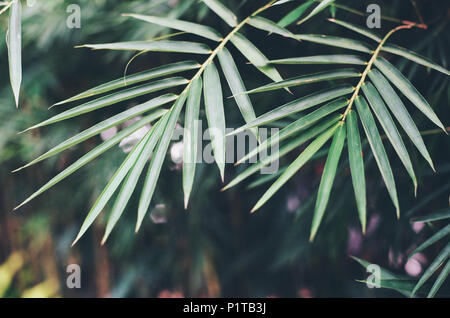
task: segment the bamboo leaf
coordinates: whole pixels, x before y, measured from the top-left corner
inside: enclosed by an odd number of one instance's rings
[[[148,70],[131,75],[124,78],[123,77],[101,85],[95,87],[79,94],[75,95],[75,96],[55,104],[53,106],[59,105],[86,98],[109,92],[120,88],[124,88],[138,83],[165,76],[181,72],[199,68],[201,66],[197,62],[189,61],[179,62],[166,65],[158,67]]]
[[[425,145],[422,137],[418,129],[403,103],[400,98],[386,79],[378,70],[374,69],[369,72],[368,76],[389,107],[396,118],[414,144],[422,155],[428,162],[434,171],[434,166],[431,158]]]
[[[433,285],[428,295],[427,294],[427,298],[433,298],[436,294],[438,290],[439,290],[441,286],[447,278],[450,272],[450,261],[448,261]]]
[[[362,89],[372,109],[391,143],[411,178],[413,182],[415,193],[417,193],[417,181],[411,161],[409,155],[401,137],[389,112],[386,107],[386,106],[381,97],[375,88],[372,83],[368,82],[362,85]]]
[[[66,168],[54,177],[43,186],[14,209],[16,210],[26,204],[64,179],[80,169],[87,164],[120,142],[121,140],[155,120],[153,113],[145,117],[124,129],[109,139],[90,151],[68,167]]]
[[[324,81],[341,79],[359,77],[361,73],[359,71],[352,69],[338,69],[336,70],[326,71],[318,73],[306,75],[301,76],[269,84],[246,92],[248,94],[263,92],[280,89],[296,86]]]
[[[335,19],[327,19],[330,21],[341,26],[360,34],[369,38],[377,42],[381,42],[382,38],[373,32],[366,28],[361,27],[348,22],[342,21]]]
[[[150,135],[148,134],[143,138],[139,142],[129,154],[117,170],[104,189],[92,207],[85,220],[76,238],[72,244],[72,246],[75,245],[93,223],[98,216],[106,205],[110,199],[130,170],[133,167]]]
[[[188,53],[197,54],[211,54],[211,49],[207,45],[200,43],[193,42],[181,41],[159,40],[161,41],[137,41],[123,42],[100,44],[86,44],[79,47],[83,47],[90,48],[94,50],[120,50],[143,51],[166,52]]]
[[[21,4],[19,0],[11,0],[12,4],[10,8],[10,14],[9,27],[7,33],[6,39],[8,51],[9,68],[10,80],[15,99],[16,107],[18,107],[19,102],[20,88],[22,79],[22,75],[21,36],[21,27],[22,11]]]
[[[255,112],[249,96],[243,94],[246,90],[245,86],[238,69],[234,61],[232,56],[225,47],[218,52],[218,56],[221,67],[235,100],[244,119],[246,123],[253,122],[256,118]],[[255,136],[258,137],[258,133],[257,129],[253,129],[252,131]]]
[[[303,34],[299,34],[295,37],[300,40],[305,41],[336,47],[358,51],[366,53],[372,54],[373,51],[369,45],[365,43],[356,40],[345,38],[325,35]]]
[[[189,82],[185,79],[180,77],[175,77],[146,84],[113,93],[85,103],[58,114],[48,119],[25,130],[26,131],[49,125],[60,121],[78,116],[86,113],[130,99],[162,90],[186,84]]]
[[[256,16],[249,18],[248,24],[258,29],[269,32],[270,33],[274,33],[289,38],[294,36],[291,32],[283,27],[281,27],[274,22],[268,19],[257,16]]]
[[[345,124],[341,122],[335,133],[325,166],[319,187],[317,199],[313,219],[310,237],[310,241],[313,241],[316,235],[328,203],[336,174],[337,168],[346,138],[346,129]]]
[[[257,163],[254,164],[236,177],[225,187],[220,191],[224,191],[237,185],[246,179],[259,171],[259,170],[275,161],[284,156],[309,140],[317,136],[338,122],[341,116],[332,116],[332,117],[313,127],[309,129],[295,138],[290,141],[285,145],[280,148],[278,152],[273,153],[269,156],[265,157]],[[267,148],[271,146],[269,145]]]
[[[311,1],[308,1],[295,8],[295,9],[281,19],[278,23],[278,25],[282,27],[286,27],[297,21],[313,4],[315,2]]]
[[[418,247],[410,254],[410,258],[413,255],[418,253],[422,251],[436,242],[450,234],[450,224],[449,224],[437,232]]]
[[[198,126],[198,122],[201,98],[202,90],[202,80],[200,76],[192,81],[186,107],[184,138],[183,139],[184,143],[183,154],[183,185],[185,209],[187,209],[188,204],[194,181],[196,167],[198,147],[198,140],[197,136]]]
[[[323,133],[318,137],[299,155],[295,161],[290,164],[286,170],[272,185],[264,194],[252,209],[252,213],[259,209],[296,173],[304,164],[308,162],[311,157],[331,138],[338,127],[339,124],[336,125]]]
[[[335,54],[337,55],[322,55],[303,57],[298,57],[282,59],[274,60],[268,62],[274,64],[281,64],[292,65],[301,64],[299,65],[306,64],[342,64],[359,65],[363,65],[367,64],[367,61],[361,57],[357,55]]]
[[[273,145],[282,141],[300,131],[304,129],[309,127],[319,120],[332,113],[348,105],[348,100],[344,98],[339,99],[331,102],[304,116],[292,123],[283,128],[278,134],[273,137],[271,137],[260,143],[258,147],[251,151],[245,156],[237,161],[237,165],[253,157],[262,151],[266,150]],[[343,116],[339,115],[329,120],[333,120],[336,118],[340,119]]]
[[[358,96],[355,101],[358,112],[360,118],[367,137],[378,166],[390,196],[396,209],[397,217],[400,217],[400,211],[395,182],[390,164],[374,119],[367,103],[362,97]]]
[[[430,214],[420,217],[415,218],[411,221],[414,222],[429,222],[447,219],[450,218],[450,209],[447,208],[447,209],[442,210],[435,213]]]
[[[320,104],[337,98],[352,93],[355,89],[349,85],[344,85],[334,88],[321,91],[293,101],[277,108],[259,117],[254,121],[239,128],[232,132],[231,134],[236,134],[246,130],[247,129],[259,126],[264,125],[273,121],[278,120],[301,111],[305,110]]]
[[[247,59],[251,63],[263,73],[275,82],[280,81],[283,79],[276,69],[276,68],[268,64],[269,60],[267,58],[257,47],[241,34],[237,32],[232,36],[230,40],[233,44]]]
[[[164,133],[161,138],[153,154],[148,170],[140,198],[138,211],[138,215],[136,227],[136,232],[138,231],[143,221],[151,202],[161,170],[173,133],[177,120],[187,98],[187,93],[185,90],[179,97],[168,114],[167,124],[163,125],[164,129]]]
[[[366,187],[364,167],[360,135],[358,127],[357,117],[354,111],[352,110],[348,113],[346,122],[347,124],[348,146],[350,168],[352,180],[358,212],[363,234],[366,230],[367,201],[366,196]]]
[[[149,136],[144,146],[142,151],[136,161],[136,162],[126,178],[113,207],[107,223],[105,233],[102,240],[102,245],[105,243],[116,224],[123,212],[136,187],[137,183],[148,160],[162,134],[168,119],[168,116],[164,116],[164,118],[155,125],[147,134]]]
[[[328,6],[335,1],[333,0],[323,0],[304,18],[298,22],[297,21],[297,25],[299,25],[305,22],[322,11]]]
[[[166,27],[193,34],[215,41],[221,41],[222,37],[217,31],[210,27],[195,23],[180,20],[171,18],[152,16],[137,14],[124,14],[124,16],[128,16],[133,18],[151,23],[160,25]]]
[[[414,288],[411,295],[412,296],[417,292],[434,273],[449,256],[450,254],[450,243],[447,243],[446,247],[445,247],[433,261],[430,265],[422,275],[420,279]]]
[[[155,108],[174,100],[179,96],[172,94],[167,94],[151,100],[143,104],[136,106],[109,118],[89,128],[66,140],[49,150],[26,165],[18,169],[17,171],[33,165],[55,155],[80,143],[110,128],[118,125],[126,121],[134,118]],[[152,113],[155,119],[163,116],[166,111],[165,108]]]
[[[222,181],[224,180],[225,164],[225,144],[226,140],[225,136],[226,132],[225,116],[223,102],[222,91],[219,74],[213,62],[205,68],[203,85],[204,83],[204,94],[206,115],[208,123],[212,147],[215,159],[216,162],[219,168]]]
[[[446,132],[446,131],[444,126],[436,115],[431,107],[425,99],[417,90],[405,76],[390,63],[384,58],[378,57],[375,62],[375,66],[402,92],[409,100],[435,124]]]
[[[227,8],[219,1],[217,0],[202,0],[203,2],[223,20],[231,27],[235,27],[237,24],[237,17]]]

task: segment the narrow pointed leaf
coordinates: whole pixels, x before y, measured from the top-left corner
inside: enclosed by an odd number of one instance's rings
[[[273,121],[281,119],[296,113],[310,108],[320,104],[351,93],[355,90],[351,85],[338,86],[338,87],[321,91],[293,101],[277,108],[259,117],[254,121],[235,130],[232,134],[236,134],[250,128],[264,125]]]
[[[368,75],[371,81],[379,92],[406,133],[422,155],[434,170],[434,166],[430,155],[425,145],[422,137],[417,127],[400,98],[387,80],[378,70],[375,69],[370,71]]]
[[[310,237],[310,241],[314,240],[320,225],[328,203],[333,185],[336,174],[337,168],[344,145],[346,137],[346,128],[344,123],[340,123],[335,133],[325,166],[319,187],[312,224]]]
[[[237,162],[238,164],[246,161],[262,151],[264,151],[276,143],[278,143],[300,131],[311,126],[316,122],[328,115],[338,110],[343,108],[348,105],[348,100],[344,98],[340,98],[340,99],[333,101],[302,117],[290,124],[285,127],[275,136],[271,137],[260,143],[260,145],[255,149],[251,151]],[[340,119],[343,116],[339,115],[328,120],[333,120],[336,118]]]
[[[192,83],[187,101],[186,109],[184,134],[183,143],[184,141],[183,154],[183,185],[185,208],[187,208],[194,181],[196,167],[198,147],[198,140],[197,136],[198,130],[198,122],[201,98],[202,90],[202,85],[203,85],[201,77],[194,79]]]
[[[348,22],[342,21],[335,19],[329,19],[329,21],[344,27],[348,29],[358,33],[371,39],[377,42],[381,42],[382,38],[373,32],[366,28],[361,27]]]
[[[304,18],[297,23],[299,25],[305,22],[322,11],[328,6],[335,1],[333,0],[323,0]]]
[[[250,18],[248,22],[248,24],[258,29],[269,32],[270,33],[274,33],[280,35],[284,37],[293,37],[294,35],[288,30],[282,27],[281,27],[274,22],[268,19],[257,16],[255,16]]]
[[[166,27],[193,34],[215,41],[221,41],[222,37],[217,31],[210,27],[195,23],[179,20],[171,18],[152,16],[136,14],[125,14],[125,16],[129,16],[136,19],[160,25]]]
[[[53,106],[59,105],[86,98],[109,92],[120,88],[124,88],[138,83],[165,76],[181,72],[199,68],[200,64],[196,62],[190,61],[184,62],[179,62],[158,67],[145,71],[141,72],[125,77],[120,78],[104,84],[98,86],[76,95],[75,96],[55,104]]]
[[[219,168],[222,180],[224,179],[225,163],[225,144],[226,140],[225,136],[226,132],[225,116],[223,102],[222,91],[219,74],[213,62],[206,67],[204,74],[204,95],[206,115],[210,132],[210,136],[215,160]]]
[[[338,70],[326,71],[322,72],[313,74],[305,75],[269,84],[246,92],[248,94],[263,92],[280,89],[297,86],[319,82],[324,81],[341,79],[359,77],[361,73],[359,71],[352,69],[336,69]]]
[[[412,292],[413,296],[428,280],[437,270],[445,260],[447,260],[450,254],[450,244],[449,242],[446,246],[433,261],[430,265],[425,271],[422,275],[420,279],[414,288]]]
[[[245,86],[238,69],[234,61],[232,56],[225,47],[218,52],[218,56],[222,69],[231,91],[242,115],[246,123],[253,122],[256,118],[255,112],[249,96],[245,95],[244,93],[246,90]],[[255,136],[258,137],[257,129],[253,129],[252,131]]]
[[[366,212],[367,206],[365,174],[360,135],[358,125],[357,117],[354,111],[352,110],[348,113],[346,122],[347,124],[348,146],[350,169],[359,217],[361,224],[363,234],[366,230]]]
[[[179,97],[175,104],[167,115],[168,116],[167,123],[164,127],[164,132],[153,154],[148,170],[145,182],[142,191],[139,203],[137,223],[136,226],[136,232],[138,231],[143,221],[151,202],[156,186],[167,151],[168,150],[173,133],[175,127],[180,113],[183,107],[187,97],[187,92],[183,92]]]
[[[339,64],[360,65],[364,65],[368,62],[358,55],[335,54],[337,55],[322,55],[303,57],[298,57],[282,59],[274,60],[268,62],[274,64],[287,64],[285,65],[310,64],[312,65],[317,64]]]
[[[272,65],[268,65],[269,60],[267,58],[261,51],[246,38],[240,33],[235,33],[230,40],[233,44],[247,59],[251,63],[256,67],[264,74],[275,82],[280,81],[283,79],[277,70]]]
[[[391,167],[374,119],[371,113],[368,105],[364,98],[360,96],[356,98],[355,102],[359,116],[373,153],[382,176],[392,201],[396,209],[397,217],[400,215],[400,211],[395,182]]]
[[[336,47],[352,50],[358,51],[371,54],[373,50],[371,48],[368,44],[356,40],[345,38],[325,35],[303,34],[296,34],[296,38],[300,40],[305,41]]]
[[[297,21],[313,4],[315,2],[311,1],[308,1],[295,8],[295,9],[281,19],[277,24],[282,27],[286,27]]]
[[[188,53],[197,54],[211,54],[211,49],[207,45],[200,43],[193,42],[181,41],[159,40],[161,41],[137,41],[123,42],[100,44],[86,44],[79,47],[83,47],[90,48],[94,50],[120,50],[143,51],[166,52]]]
[[[427,298],[433,298],[436,294],[442,285],[446,280],[449,275],[450,271],[450,261],[447,261],[447,262],[444,268],[439,275],[432,287],[428,295],[427,294]]]
[[[144,137],[140,141],[129,154],[117,170],[104,189],[92,207],[85,220],[75,240],[72,245],[75,245],[93,223],[98,216],[106,205],[110,199],[130,170],[133,167],[150,135],[148,134]]]
[[[418,247],[411,253],[410,257],[413,255],[418,253],[422,251],[436,242],[444,238],[450,234],[450,224],[449,224],[437,232]]]
[[[231,27],[235,27],[237,24],[237,17],[226,7],[218,0],[202,0],[203,4],[204,3],[213,11],[223,20]]]
[[[162,80],[147,84],[142,85],[117,92],[85,103],[58,114],[46,120],[27,129],[26,131],[29,130],[45,126],[67,119],[75,117],[86,113],[130,99],[162,90],[186,84],[189,82],[186,79],[179,77]]]
[[[38,190],[29,197],[19,205],[15,209],[15,210],[26,204],[61,181],[80,169],[87,164],[117,144],[126,137],[150,123],[155,119],[153,115],[149,115],[145,117],[124,129],[119,132],[111,138],[109,139],[90,151],[68,167],[59,173]]]
[[[403,74],[384,58],[378,57],[375,62],[375,66],[402,92],[409,100],[435,124],[442,129],[446,131],[444,126],[435,113],[429,104],[421,94],[417,90],[411,83]]]
[[[395,124],[381,97],[375,88],[372,83],[368,82],[362,85],[362,90],[368,101],[372,109],[391,143],[411,178],[413,182],[415,193],[417,192],[417,180],[414,171],[413,166],[406,148],[404,144],[400,134],[397,129]]]
[[[251,212],[254,212],[263,206],[290,178],[297,173],[297,172],[304,164],[308,162],[311,157],[331,138],[338,127],[339,124],[336,125],[323,133],[312,142],[297,158],[294,162],[292,162],[286,170],[272,185],[264,194],[253,208]]]
[[[21,25],[22,13],[21,2],[18,0],[11,0],[13,2],[10,8],[10,14],[9,27],[7,33],[7,44],[8,50],[9,68],[10,80],[15,99],[16,107],[18,107],[19,101],[20,88],[22,79],[22,71],[21,40]]]
[[[430,222],[442,220],[450,218],[450,209],[445,209],[434,213],[412,219],[412,222]]]
[[[155,125],[147,134],[148,138],[136,162],[126,178],[113,207],[107,223],[105,233],[101,243],[104,244],[121,216],[124,210],[136,187],[137,183],[148,160],[163,132],[164,127],[167,122],[168,116],[164,116],[164,118]]]

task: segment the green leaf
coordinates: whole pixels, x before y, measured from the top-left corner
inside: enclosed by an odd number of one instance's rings
[[[195,23],[180,20],[171,18],[152,16],[136,14],[124,14],[124,16],[128,16],[136,19],[141,20],[173,29],[197,35],[218,42],[222,40],[222,37],[217,31],[210,27]]]
[[[449,258],[450,252],[450,244],[449,242],[446,246],[433,261],[430,265],[422,275],[420,279],[414,288],[411,296],[413,296],[437,270],[445,260]]]
[[[225,47],[221,50],[219,50],[218,55],[219,60],[223,72],[236,102],[243,117],[246,123],[253,122],[256,118],[254,109],[250,99],[247,95],[243,94],[246,90],[245,86],[242,79],[238,69],[234,61],[232,56]],[[258,137],[258,133],[257,129],[253,129],[252,131],[255,136]]]
[[[177,120],[187,98],[187,93],[185,90],[179,97],[175,104],[167,115],[168,117],[166,125],[163,125],[164,129],[164,133],[161,138],[153,154],[140,198],[138,211],[138,215],[136,227],[136,232],[138,231],[143,221],[151,202],[161,170],[173,133]]]
[[[312,1],[308,1],[295,8],[295,9],[281,19],[278,23],[278,25],[282,27],[286,27],[297,21],[306,11],[307,10],[312,6],[314,2]]]
[[[225,116],[223,102],[222,90],[218,71],[213,62],[205,68],[204,77],[204,94],[206,115],[208,123],[212,147],[215,159],[216,162],[219,168],[222,181],[224,180],[225,164],[225,146],[226,140],[225,136],[226,132]]]
[[[129,154],[117,170],[104,189],[92,207],[85,220],[76,238],[72,244],[73,247],[84,234],[87,230],[93,223],[98,216],[106,205],[112,196],[135,163],[143,149],[144,146],[150,136],[148,133],[144,138],[142,138],[139,142]]]
[[[248,24],[258,29],[269,32],[270,33],[274,33],[289,38],[294,36],[290,31],[282,27],[281,27],[274,22],[268,19],[256,16],[249,18]]]
[[[251,63],[256,67],[264,74],[275,82],[283,80],[283,79],[276,69],[276,68],[268,64],[269,61],[265,55],[251,42],[241,34],[237,32],[232,36],[230,40],[233,44],[247,59]]]
[[[336,174],[337,168],[344,145],[346,137],[346,129],[345,124],[341,122],[335,133],[325,166],[319,187],[318,193],[312,224],[310,237],[310,241],[313,241],[316,235],[328,203]]]
[[[411,281],[411,278],[410,278],[406,276],[401,276],[393,273],[385,269],[380,267],[380,278],[382,281],[391,280],[396,280]],[[355,260],[357,262],[367,270],[367,269],[372,263],[366,261],[353,256],[350,257]]]
[[[434,165],[418,129],[403,103],[400,98],[386,79],[378,70],[374,69],[369,72],[368,75],[370,79],[389,107],[396,118],[418,150],[434,170]]]
[[[334,125],[340,120],[341,116],[332,116],[332,117],[313,127],[309,129],[295,138],[290,141],[285,145],[280,148],[277,152],[265,157],[257,163],[254,164],[236,177],[225,187],[220,191],[224,191],[237,185],[249,177],[256,173],[261,169],[279,159],[306,142],[320,134],[333,125]],[[274,139],[271,139],[270,145],[265,144],[261,151],[256,147],[257,152],[261,152],[264,148],[267,149],[271,144],[275,142]]]
[[[304,164],[308,162],[311,157],[332,137],[337,128],[338,128],[339,124],[336,125],[323,133],[312,142],[297,158],[294,162],[292,162],[286,170],[272,185],[264,194],[252,209],[252,213],[259,209],[296,173]]]
[[[246,92],[248,94],[263,92],[285,88],[324,81],[341,79],[348,78],[360,77],[361,73],[359,71],[352,69],[338,69],[336,70],[326,71],[318,73],[305,75],[269,84]]]
[[[22,68],[21,45],[21,25],[22,11],[21,4],[19,0],[11,0],[12,4],[10,8],[10,14],[9,27],[7,33],[6,39],[8,50],[9,68],[10,80],[15,99],[16,107],[18,107],[19,101],[20,89],[22,78]]]
[[[298,57],[282,59],[274,60],[268,62],[274,64],[281,64],[292,65],[301,64],[299,65],[306,64],[341,64],[360,65],[364,65],[368,62],[361,57],[357,55],[352,55],[339,54],[335,55],[322,55],[303,57]]]
[[[254,156],[258,153],[267,149],[274,144],[279,142],[287,138],[304,129],[309,127],[322,118],[348,105],[348,100],[344,98],[339,99],[331,102],[304,116],[292,123],[283,128],[277,135],[271,137],[260,143],[260,145],[255,149],[251,151],[245,156],[238,160],[237,164],[244,162]],[[331,120],[335,118],[339,119],[343,116],[339,115]]]
[[[379,57],[375,60],[375,66],[402,92],[409,100],[435,124],[446,132],[446,130],[444,126],[436,115],[431,107],[425,99],[417,90],[405,76],[390,63],[386,59]]]
[[[414,222],[429,222],[447,219],[450,218],[450,209],[449,208],[430,214],[420,217],[415,218],[411,221]]]
[[[357,117],[354,111],[352,110],[348,113],[346,122],[347,124],[348,146],[349,160],[352,180],[358,211],[363,233],[366,233],[366,211],[367,207],[365,173],[364,172],[364,164],[361,144],[360,133],[359,133]]]
[[[372,109],[379,121],[388,138],[393,146],[400,159],[405,167],[413,182],[415,195],[417,192],[417,181],[411,161],[409,155],[401,137],[389,112],[386,107],[386,106],[381,97],[375,88],[372,83],[368,82],[362,85],[362,89]]]
[[[185,209],[187,209],[190,195],[192,190],[195,175],[198,147],[198,140],[197,136],[198,130],[198,122],[201,98],[202,90],[202,80],[200,76],[192,81],[186,107],[184,138],[183,139],[184,143],[183,152],[183,185]]]
[[[298,22],[297,21],[297,25],[299,25],[305,22],[311,18],[319,13],[332,3],[335,1],[333,0],[323,0],[304,18]]]
[[[113,207],[107,223],[105,233],[102,240],[102,245],[105,243],[116,224],[123,212],[136,187],[137,183],[148,160],[163,132],[164,128],[169,116],[164,116],[164,118],[155,125],[147,134],[148,138],[136,162],[126,178],[117,198]]]
[[[449,224],[437,232],[423,243],[413,251],[410,255],[410,257],[413,255],[418,253],[422,251],[436,242],[450,234],[450,224]]]
[[[108,150],[121,141],[121,140],[155,120],[154,114],[151,114],[134,123],[126,128],[122,130],[112,137],[95,148],[90,151],[68,167],[66,168],[54,177],[38,190],[30,196],[13,210],[16,210],[26,204],[61,181],[87,164]]]
[[[113,105],[123,101],[162,90],[186,84],[189,82],[185,79],[180,77],[175,77],[154,82],[127,89],[108,95],[96,99],[70,109],[48,119],[25,130],[26,131],[55,123],[60,121],[78,116],[98,109],[104,107]]]
[[[439,290],[441,286],[447,278],[450,272],[450,261],[448,261],[433,285],[428,295],[427,294],[427,298],[433,298],[436,294],[438,290]]]
[[[231,27],[233,27],[237,26],[237,17],[227,8],[219,1],[217,0],[202,0],[203,4],[204,3],[213,11],[223,20]]]
[[[121,42],[101,44],[86,44],[79,47],[83,47],[90,48],[94,50],[120,50],[143,51],[168,52],[186,53],[199,54],[211,54],[211,49],[207,45],[200,43],[193,42],[181,41],[159,40],[161,41],[139,41]]]
[[[339,37],[325,35],[303,34],[295,35],[297,39],[310,42],[336,47],[358,51],[366,53],[372,54],[373,51],[369,45],[365,43],[351,39]]]
[[[361,27],[348,22],[342,21],[335,19],[327,19],[330,21],[341,26],[358,33],[371,39],[377,42],[381,42],[382,38],[373,32],[366,28]]]
[[[293,101],[277,108],[259,117],[254,121],[239,128],[232,132],[231,134],[236,134],[251,128],[264,125],[273,121],[278,120],[301,111],[305,110],[320,104],[351,93],[355,90],[351,85],[338,86],[338,87],[321,91]]]
[[[156,78],[165,76],[181,72],[199,68],[201,66],[197,62],[189,61],[179,62],[166,65],[158,67],[128,76],[125,78],[123,77],[107,83],[98,86],[76,95],[75,96],[52,105],[55,106],[94,96],[129,86]]]
[[[378,166],[390,196],[396,209],[397,217],[400,217],[400,211],[395,182],[390,164],[373,116],[370,111],[368,104],[363,97],[358,96],[355,101],[358,112],[360,118],[367,137]]]
[[[134,118],[155,108],[175,100],[179,96],[172,94],[167,94],[151,100],[143,104],[136,106],[109,118],[91,127],[64,141],[24,166],[18,169],[17,171],[33,165],[55,155],[80,143],[110,128],[118,125],[130,119]],[[153,115],[155,119],[163,116],[166,111],[165,109],[154,111]]]

